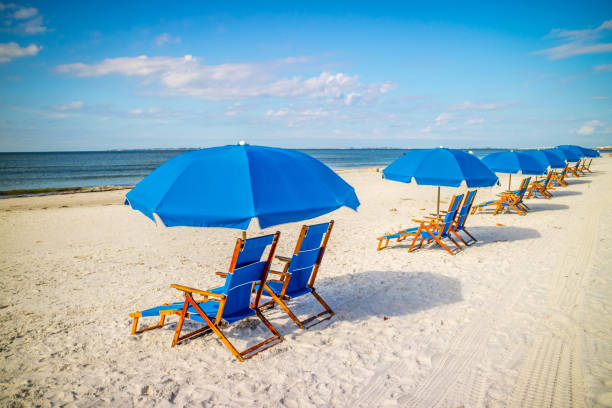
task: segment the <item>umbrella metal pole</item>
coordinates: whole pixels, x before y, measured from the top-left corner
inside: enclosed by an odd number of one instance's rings
[[[244,230],[242,232],[242,239],[245,240],[247,239],[247,232],[248,231]]]
[[[511,174],[509,174],[509,186],[508,191],[511,191]]]
[[[437,197],[437,210],[436,217],[439,217],[439,213],[440,197],[440,186],[438,186]]]

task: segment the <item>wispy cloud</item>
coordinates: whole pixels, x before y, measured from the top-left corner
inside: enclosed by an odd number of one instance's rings
[[[508,107],[520,103],[517,101],[505,101],[497,102],[481,103],[475,102],[467,101],[461,104],[450,105],[449,110],[456,111],[479,111],[496,110]]]
[[[44,24],[42,16],[38,14],[38,9],[31,7],[27,7],[19,6],[13,3],[0,3],[0,13],[2,13],[3,22],[5,27],[1,31],[8,31],[24,35],[31,35],[46,33],[49,29],[42,24]]]
[[[203,65],[198,58],[188,55],[183,57],[149,56],[109,58],[95,64],[75,63],[56,66],[56,72],[79,77],[98,77],[108,75],[122,75],[130,77],[140,77],[160,87],[159,93],[168,96],[185,96],[211,100],[226,100],[262,97],[301,98],[324,98],[342,102],[348,105],[370,102],[393,89],[396,85],[390,82],[369,84],[361,83],[358,76],[341,73],[322,72],[317,76],[307,78],[297,75],[290,77],[279,77],[274,73],[281,68],[297,67],[308,59],[301,57],[283,59],[259,63],[238,63],[214,65]]]
[[[612,42],[600,42],[608,35],[612,29],[612,20],[607,20],[596,28],[592,29],[575,30],[553,29],[546,38],[557,39],[566,42],[558,46],[533,52],[532,54],[542,54],[553,60],[568,58],[580,55],[602,53],[612,52]]]
[[[584,123],[576,132],[577,133],[581,135],[590,135],[594,133],[599,128],[603,127],[604,125],[603,123],[597,120],[592,120]]]
[[[53,108],[54,109],[58,111],[63,111],[74,110],[83,108],[84,104],[82,101],[75,101],[65,105],[54,105]]]
[[[464,122],[465,125],[471,125],[483,123],[485,122],[484,118],[471,118],[473,119],[469,119]]]
[[[596,100],[606,100],[610,98],[607,96],[594,96],[589,99]]]
[[[166,33],[162,33],[161,35],[157,36],[155,40],[155,44],[159,47],[169,43],[179,43],[181,42],[181,38],[172,36],[170,34]]]
[[[453,118],[453,115],[446,112],[443,112],[437,116],[435,120],[435,126],[440,126],[445,124],[448,123],[449,120]]]
[[[594,70],[597,72],[612,72],[612,64],[602,64],[594,67]]]
[[[18,58],[37,55],[42,49],[42,47],[35,44],[31,44],[26,47],[22,47],[18,44],[14,42],[10,42],[8,43],[0,43],[0,64],[8,62],[16,58]]]

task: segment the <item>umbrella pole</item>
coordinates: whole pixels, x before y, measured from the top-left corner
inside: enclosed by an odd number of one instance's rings
[[[509,174],[509,186],[508,191],[511,191],[511,174]]]
[[[242,232],[242,239],[245,240],[247,239],[247,232],[248,231],[244,230]]]
[[[440,186],[438,186],[437,197],[437,210],[436,217],[439,217],[439,213],[440,197]]]

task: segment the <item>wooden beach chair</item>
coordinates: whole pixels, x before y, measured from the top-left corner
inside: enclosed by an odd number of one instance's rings
[[[472,214],[490,206],[495,206],[493,214],[494,216],[505,208],[512,209],[522,216],[524,216],[529,209],[527,205],[523,201],[524,196],[530,181],[532,177],[528,177],[523,179],[519,190],[497,194],[499,199],[481,203],[472,207]]]
[[[329,222],[310,226],[303,225],[301,230],[292,257],[276,256],[277,259],[285,263],[283,271],[270,270],[269,279],[265,282],[263,295],[273,299],[261,305],[261,310],[267,310],[278,304],[300,329],[309,328],[332,317],[334,312],[316,291],[314,285],[323,256],[334,224],[333,220]],[[287,304],[287,301],[310,294],[323,306],[324,311],[301,321],[291,310]],[[314,324],[307,325],[315,320]]]
[[[466,222],[471,210],[473,203],[477,190],[473,190],[468,192],[460,210],[457,213],[456,218],[452,226],[452,230],[456,232],[456,236],[466,245],[471,245],[470,238],[473,242],[477,242],[477,239],[469,233],[465,227]],[[469,236],[468,242],[464,240],[458,232],[462,231]]]
[[[416,231],[406,232],[403,234],[413,237],[409,251],[410,252],[421,247],[424,241],[428,243],[434,241],[452,255],[462,250],[461,246],[453,239],[452,234],[462,240],[457,231],[453,228],[459,205],[463,199],[463,195],[459,195],[452,198],[450,208],[443,219],[427,217],[429,220],[412,220],[420,224]],[[444,243],[444,239],[448,239],[454,244],[456,249],[452,250]],[[416,242],[420,239],[419,244],[415,246]]]
[[[171,287],[183,292],[185,298],[177,313],[176,309],[166,309],[159,312],[160,315],[177,314],[179,317],[172,343],[172,347],[184,340],[200,335],[215,333],[223,343],[239,361],[243,361],[279,343],[283,340],[282,336],[263,315],[259,309],[259,305],[262,289],[257,290],[253,300],[251,295],[254,284],[265,282],[274,254],[280,233],[273,234],[249,239],[237,239],[228,273],[217,272],[217,275],[225,277],[225,285],[211,290],[202,290],[172,283]],[[253,346],[243,351],[238,351],[224,334],[221,329],[231,324],[253,316],[258,317],[272,334],[272,336]],[[181,336],[185,319],[204,324],[204,327]],[[134,317],[133,332],[137,325],[138,317],[148,316],[150,312],[158,307],[130,315]],[[202,299],[195,300],[194,295],[201,295]],[[268,246],[268,256],[262,256]]]
[[[553,172],[551,185],[563,186],[564,187],[568,185],[568,183],[564,180],[568,172],[569,165],[566,165],[566,166],[561,173]]]
[[[578,175],[579,170],[580,162],[577,162],[575,166],[571,167],[568,166],[568,172],[572,174],[572,175],[576,177],[580,177],[579,173]]]
[[[583,174],[586,170],[587,171],[590,173],[592,173],[591,169],[590,171],[590,166],[592,162],[593,159],[590,159],[587,165],[587,159],[584,159],[584,160],[581,167],[581,171]]]
[[[554,172],[551,169],[545,179],[537,180],[531,183],[528,188],[526,194],[527,194],[525,198],[528,199],[532,197],[537,197],[538,194],[547,199],[552,198],[552,194],[547,190],[553,189],[550,186],[552,182],[552,177]]]

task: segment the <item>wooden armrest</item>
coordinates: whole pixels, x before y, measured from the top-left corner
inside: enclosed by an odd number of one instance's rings
[[[171,284],[170,286],[178,290],[189,293],[195,293],[208,297],[222,299],[226,298],[226,295],[203,290],[201,290],[181,285],[175,284]]]
[[[422,223],[426,223],[429,221],[414,219],[412,219],[413,222]]]
[[[272,270],[269,270],[268,274],[273,274],[285,276],[291,276],[291,273],[285,272],[276,271]]]
[[[275,257],[281,261],[286,262],[290,262],[291,260],[291,258],[278,255],[275,255],[277,256]]]
[[[216,275],[223,277],[227,277],[227,274],[229,273],[225,272],[215,272]]]

